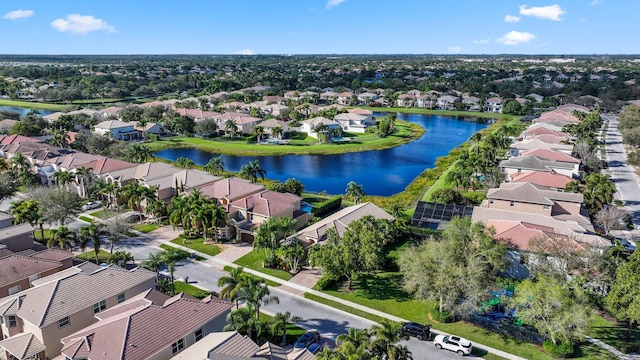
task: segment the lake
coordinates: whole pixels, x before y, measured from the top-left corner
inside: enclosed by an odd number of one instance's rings
[[[28,108],[14,107],[4,106],[0,106],[0,110],[10,111],[19,113],[21,118],[22,117],[24,116],[32,109]],[[45,116],[55,112],[50,110],[36,109],[40,114],[40,116]]]
[[[363,190],[370,195],[389,196],[400,192],[424,170],[433,167],[437,158],[448,154],[450,150],[464,142],[473,134],[488,125],[475,122],[471,119],[432,115],[397,113],[398,118],[422,125],[427,131],[421,138],[410,143],[389,149],[331,155],[234,156],[221,154],[226,170],[237,172],[251,160],[258,159],[262,168],[266,170],[268,179],[284,181],[292,177],[301,181],[305,186],[305,191],[318,192],[325,191],[329,194],[343,194],[349,180],[363,185]],[[195,149],[167,149],[155,153],[158,157],[174,161],[179,157],[191,158],[197,165],[204,165],[213,157],[219,155]],[[376,117],[385,115],[376,112]]]

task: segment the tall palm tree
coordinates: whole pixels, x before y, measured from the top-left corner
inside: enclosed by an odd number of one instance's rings
[[[68,183],[71,181],[72,175],[72,174],[66,171],[62,170],[55,172],[52,177],[55,183],[60,187],[67,187]]]
[[[80,243],[85,245],[90,242],[93,247],[95,255],[96,263],[97,265],[99,262],[99,253],[101,245],[100,240],[100,236],[104,234],[103,229],[103,224],[93,223],[86,226],[81,227],[79,230]]]
[[[86,197],[88,194],[88,189],[91,182],[95,179],[95,175],[91,168],[81,167],[75,170],[76,180],[77,184],[80,186],[81,192],[81,196]]]
[[[238,130],[238,128],[234,122],[232,122],[234,121],[230,119],[225,121],[224,126],[225,131],[229,133],[229,136],[232,140],[234,137]]]
[[[345,191],[347,196],[353,199],[354,203],[355,204],[359,203],[358,202],[365,194],[363,190],[363,185],[355,183],[354,181],[350,181],[347,185],[347,187]]]
[[[163,264],[164,266],[164,260],[162,252],[161,252],[153,254],[154,253],[149,253],[148,259],[141,264],[143,267],[156,273],[156,281],[158,281],[159,277],[159,271]]]
[[[369,345],[370,337],[369,331],[366,329],[348,328],[347,334],[346,332],[337,336],[336,341],[336,345],[341,346],[348,343],[356,348]]]
[[[369,349],[371,353],[379,359],[395,360],[394,355],[397,349],[394,347],[402,340],[409,340],[409,336],[402,331],[402,324],[398,323],[394,323],[387,321],[382,321],[379,325],[377,324],[371,327],[370,332],[374,338],[369,344]]]
[[[9,213],[14,216],[14,223],[28,223],[35,229],[37,223],[40,228],[41,234],[41,239],[44,240],[44,231],[43,224],[41,221],[43,212],[38,203],[33,199],[28,199],[15,202],[12,202],[9,209]]]
[[[275,138],[280,139],[282,138],[283,130],[283,128],[279,126],[272,128],[272,134]]]
[[[51,248],[57,245],[59,247],[64,250],[70,249],[73,245],[77,238],[77,234],[72,230],[65,226],[61,226],[57,229],[53,229],[50,233],[51,237],[47,242],[47,247]]]
[[[259,144],[261,143],[261,139],[264,134],[264,128],[261,126],[255,126],[253,129],[252,134],[257,137],[257,143]]]
[[[250,161],[248,165],[243,166],[241,169],[241,173],[242,173],[244,168],[245,175],[249,177],[252,182],[257,182],[258,176],[259,176],[263,181],[266,174],[266,170],[262,169],[260,165],[259,160],[255,159],[255,160]]]
[[[219,295],[219,297],[223,299],[227,299],[231,301],[235,301],[236,305],[236,310],[239,309],[239,296],[242,289],[244,285],[244,278],[246,275],[243,270],[243,267],[233,268],[229,273],[229,276],[220,277],[217,284],[221,289]]]
[[[246,276],[244,279],[244,284],[239,298],[246,301],[248,308],[255,313],[255,320],[259,319],[260,307],[262,305],[267,305],[271,303],[279,303],[279,299],[277,296],[271,295],[269,290],[263,279],[251,276]]]
[[[220,176],[221,174],[224,170],[224,163],[221,156],[217,156],[219,157],[214,157],[209,160],[207,164],[202,168],[206,171],[207,171],[213,175],[215,175]]]
[[[170,278],[172,286],[175,290],[174,283],[174,278],[175,266],[177,262],[183,261],[188,258],[188,253],[179,250],[174,248],[167,248],[161,252],[161,257],[166,265],[170,273]]]
[[[281,346],[284,347],[286,346],[286,340],[287,328],[289,324],[294,324],[300,321],[302,321],[302,317],[293,315],[288,311],[283,313],[279,312],[275,314],[274,318],[274,322],[272,326],[272,331],[274,335],[281,331],[283,332]]]

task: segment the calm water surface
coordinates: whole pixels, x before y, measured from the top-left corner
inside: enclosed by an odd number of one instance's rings
[[[236,172],[251,160],[258,159],[262,168],[266,170],[268,178],[283,181],[294,176],[305,185],[305,190],[316,192],[325,191],[330,194],[343,194],[347,184],[350,180],[362,185],[366,194],[386,196],[401,192],[418,175],[427,168],[432,168],[437,158],[446,155],[452,149],[467,140],[471,135],[487,126],[471,121],[466,121],[452,117],[398,113],[398,118],[420,124],[426,129],[426,133],[418,140],[390,149],[332,155],[237,156],[221,155],[226,169]],[[205,165],[215,154],[195,149],[167,149],[155,153],[159,157],[174,161],[179,157],[191,158],[197,165]],[[385,114],[373,114],[378,117]]]
[[[24,116],[32,109],[28,108],[12,107],[6,106],[0,106],[0,110],[3,110],[15,112],[19,113],[21,118],[22,117]],[[35,109],[39,112],[40,116],[43,116],[48,115],[54,112],[49,110]]]

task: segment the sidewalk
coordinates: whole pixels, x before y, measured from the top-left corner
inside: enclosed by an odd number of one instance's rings
[[[275,282],[284,285],[282,289],[306,300],[302,294],[306,292],[365,312],[396,322],[408,322],[408,320],[392,315],[358,304],[339,298],[324,293],[292,282],[283,280],[278,278],[252,269],[244,268],[245,272],[258,276],[267,280]],[[227,266],[235,268],[240,267],[229,261],[223,259],[218,256],[211,256],[177,244],[171,243],[170,245],[180,249],[194,253],[206,259],[204,263],[212,267],[219,269]],[[493,348],[474,342],[474,346],[480,349],[499,356],[506,359],[513,360],[526,360],[524,358]],[[448,334],[432,328],[431,331],[436,334]]]

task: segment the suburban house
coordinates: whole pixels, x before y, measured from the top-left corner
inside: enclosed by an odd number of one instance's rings
[[[8,227],[13,225],[13,216],[10,215],[3,212],[0,212],[0,229]]]
[[[138,180],[143,182],[171,175],[179,170],[170,164],[151,162],[141,164],[137,164],[133,167],[128,167],[105,173],[104,178],[107,183],[115,183],[121,187],[134,180]]]
[[[326,104],[328,104],[333,103],[338,96],[338,93],[331,91],[326,91],[320,94],[319,103]]]
[[[151,188],[155,187],[158,199],[167,202],[171,201],[171,198],[195,188],[214,182],[221,178],[202,170],[186,169],[181,170],[174,168],[174,172],[165,176],[150,179],[141,181],[141,185]]]
[[[17,120],[5,119],[0,121],[0,132],[2,133],[6,133],[10,131],[12,127],[18,123],[19,121]]]
[[[0,341],[0,348],[8,359],[53,358],[59,355],[62,348],[60,340],[96,322],[94,315],[111,308],[154,286],[156,273],[140,268],[129,271],[113,265],[102,267],[88,263],[79,266],[70,268],[52,275],[32,281],[32,287],[0,300],[0,314],[3,318],[3,322],[0,326],[4,340]]]
[[[316,357],[305,348],[301,349],[294,349],[286,350],[269,342],[259,346],[249,337],[242,335],[234,331],[229,332],[223,332],[211,333],[195,344],[186,349],[172,358],[170,360],[190,360],[194,359],[211,360],[223,359],[236,360],[264,359],[271,360],[312,360]]]
[[[499,188],[493,188],[488,190],[486,204],[484,203],[480,206],[485,206],[489,208],[540,214],[549,216],[553,216],[562,214],[581,215],[583,212],[582,206],[583,200],[583,195],[578,193],[563,192],[528,183],[502,183]]]
[[[151,122],[143,123],[137,121],[133,121],[134,128],[138,133],[139,138],[146,139],[149,134],[154,134],[158,135],[162,132],[162,128],[159,124]]]
[[[346,113],[337,114],[334,118],[334,121],[340,124],[340,126],[345,132],[349,132],[364,133],[369,126],[374,125],[370,117],[366,116],[348,112]]]
[[[173,297],[169,297],[155,290],[149,289],[115,306],[95,314],[98,321],[76,332],[62,338],[62,355],[71,360],[102,359],[143,360],[143,359],[168,360],[185,349],[202,340],[208,335],[222,330],[226,323],[226,317],[233,306],[230,302],[221,300],[210,296],[201,300],[190,298],[181,293]]]
[[[365,216],[372,216],[379,219],[395,220],[395,218],[374,204],[369,202],[363,203],[347,207],[303,229],[292,235],[289,239],[295,239],[307,245],[312,245],[320,242],[326,240],[326,231],[330,228],[335,228],[341,236],[351,222],[362,218]]]
[[[432,108],[437,102],[436,98],[431,95],[421,95],[416,98],[416,107],[423,108]]]
[[[500,162],[499,167],[509,176],[513,173],[519,173],[525,171],[540,171],[553,172],[574,178],[579,178],[581,174],[579,163],[574,163],[543,159],[535,155],[524,156],[514,157]]]
[[[200,109],[192,109],[180,108],[176,110],[179,115],[183,116],[187,116],[193,118],[196,123],[205,119],[212,118],[214,118],[220,114],[216,112],[206,111],[204,111]]]
[[[510,156],[519,156],[521,152],[538,149],[549,149],[562,152],[571,155],[573,151],[573,144],[560,144],[549,143],[536,138],[537,139],[533,139],[525,140],[511,144],[510,149]]]
[[[581,164],[581,160],[562,152],[549,149],[535,149],[531,150],[528,150],[521,153],[520,156],[536,156],[542,159],[568,163],[575,164]]]
[[[33,248],[33,232],[34,230],[32,226],[27,223],[19,224],[0,229],[0,246],[15,253]]]
[[[14,254],[0,259],[0,299],[9,296],[31,287],[31,282],[38,279],[55,273],[70,267],[73,255],[71,252],[53,249],[48,249],[43,252],[27,255]],[[65,259],[64,263],[53,259],[49,259],[48,252],[57,252],[61,254],[53,254],[53,257],[59,256]]]
[[[337,103],[340,105],[347,106],[351,105],[352,97],[353,97],[353,93],[349,92],[342,92],[336,95]]]
[[[373,111],[365,109],[359,108],[355,108],[351,109],[348,109],[347,112],[359,115],[366,116],[367,118],[366,122],[370,124],[375,124],[375,119],[373,116]]]
[[[438,106],[441,110],[450,110],[454,108],[454,105],[457,100],[457,97],[449,95],[444,95],[437,98],[437,102]]]
[[[281,138],[285,133],[289,131],[289,128],[286,122],[272,118],[259,123],[258,126],[262,126],[264,134],[274,139],[273,130],[276,128],[280,128],[282,131],[277,138]]]
[[[525,140],[529,139],[534,138],[540,135],[551,135],[559,137],[565,137],[568,135],[565,133],[560,131],[556,131],[549,128],[541,127],[530,127],[529,129],[525,130],[522,134],[522,138]]]
[[[103,135],[112,136],[114,139],[128,141],[138,139],[139,137],[138,131],[134,129],[134,123],[127,123],[117,120],[108,120],[99,123],[95,125],[93,130],[96,134]]]
[[[400,107],[413,107],[413,104],[414,106],[417,97],[411,94],[402,94],[400,95],[399,95],[396,101],[396,105]]]
[[[118,119],[121,108],[116,106],[112,106],[110,107],[104,108],[100,110],[99,111],[99,115],[101,118],[105,120],[110,119]]]
[[[242,240],[252,241],[254,235],[251,229],[258,226],[269,218],[287,217],[296,221],[296,230],[305,225],[314,215],[301,210],[301,204],[302,198],[296,195],[267,190],[235,201],[230,204],[230,221],[239,229]]]
[[[462,104],[463,104],[466,111],[478,111],[481,109],[480,104],[481,99],[477,97],[473,96],[468,96],[461,99]]]
[[[364,92],[357,95],[359,105],[368,105],[372,102],[378,99],[379,96],[377,94],[368,92]]]
[[[307,133],[310,137],[318,138],[318,134],[315,130],[317,126],[321,125],[325,125],[329,129],[341,128],[341,124],[336,121],[332,120],[322,117],[313,117],[315,118],[308,119],[301,122],[300,131]]]
[[[487,99],[484,104],[484,110],[485,112],[496,113],[501,113],[503,105],[502,101],[503,100],[498,97],[492,97],[488,99]]]

